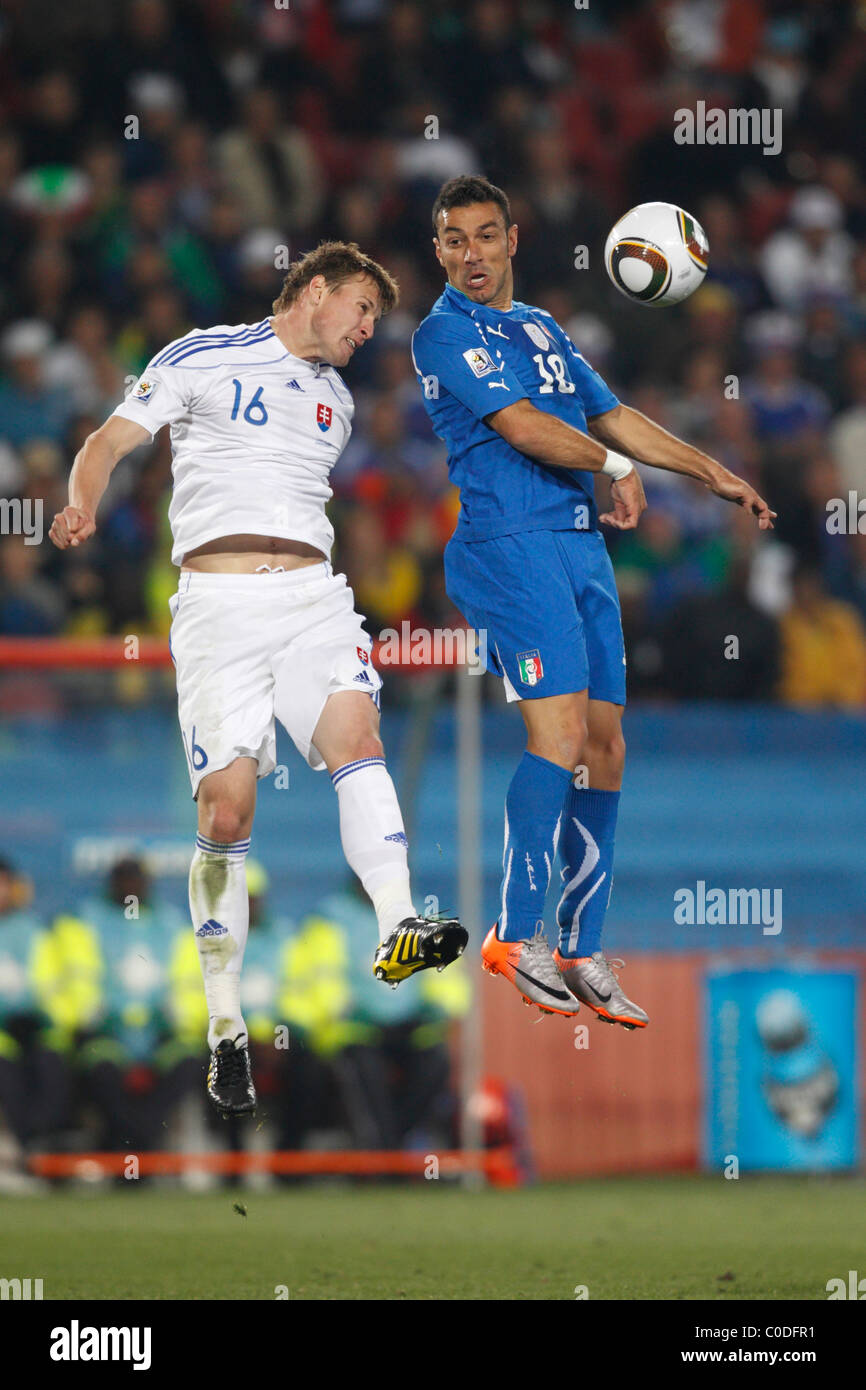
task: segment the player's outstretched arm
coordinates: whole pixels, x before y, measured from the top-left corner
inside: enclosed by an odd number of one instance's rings
[[[544,464],[597,472],[602,471],[607,460],[607,449],[573,426],[548,413],[538,410],[526,397],[484,417],[484,423],[501,435],[515,449]]]
[[[96,512],[113,470],[119,460],[151,438],[150,431],[134,422],[113,414],[100,428],[89,435],[74,461],[69,480],[69,504],[54,517],[49,533],[50,540],[61,550],[84,543],[94,532]]]
[[[615,409],[588,420],[588,428],[598,440],[648,465],[684,474],[700,480],[717,495],[749,510],[756,516],[760,530],[772,529],[776,514],[752,487],[709,456],[673,435],[640,412],[620,404]]]
[[[513,448],[542,463],[594,472],[604,472],[613,478],[611,492],[612,508],[598,518],[603,522],[622,530],[635,528],[647,504],[640,477],[628,458],[600,445],[581,431],[556,417],[538,410],[525,398],[485,417],[485,423],[499,433]]]

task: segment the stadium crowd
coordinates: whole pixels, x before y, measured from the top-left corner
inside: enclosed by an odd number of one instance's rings
[[[866,34],[857,4],[782,0],[613,0],[589,7],[454,0],[301,0],[296,4],[94,0],[53,16],[50,34],[23,0],[13,0],[0,41],[0,496],[43,504],[46,529],[65,501],[68,469],[83,438],[106,418],[157,349],[197,325],[259,321],[269,312],[287,261],[327,236],[355,240],[398,277],[402,301],[346,374],[357,404],[355,433],[333,476],[337,566],[346,570],[370,629],[457,624],[443,587],[441,557],[458,509],[440,442],[431,433],[409,357],[409,336],[442,288],[432,251],[429,206],[443,178],[481,170],[507,190],[518,227],[517,295],[551,310],[622,398],[719,458],[764,493],[780,517],[771,539],[690,481],[644,469],[650,507],[636,533],[608,536],[622,595],[632,695],[862,705],[866,691],[866,536],[857,531],[857,501],[866,494],[866,104]],[[92,543],[69,555],[15,533],[0,537],[0,635],[166,632],[174,581],[165,511],[171,483],[168,431],[118,467]],[[706,284],[681,308],[654,311],[628,304],[606,280],[601,252],[607,228],[631,204],[659,197],[685,206],[702,220],[712,249]],[[776,156],[753,144],[704,146],[674,143],[674,111],[708,106],[781,109],[784,140]],[[854,494],[844,531],[836,535],[827,511]],[[717,659],[726,635],[739,637],[738,659]]]
[[[0,59],[0,636],[166,633],[175,578],[166,515],[171,482],[168,431],[119,465],[88,546],[62,555],[46,541],[76,450],[118,403],[155,352],[193,327],[259,321],[270,312],[287,261],[326,238],[354,239],[398,278],[402,301],[345,374],[357,405],[355,433],[332,478],[337,567],[346,569],[370,631],[459,625],[443,587],[442,554],[459,507],[440,442],[432,435],[410,359],[409,337],[442,288],[432,251],[429,209],[443,179],[480,170],[507,190],[518,227],[517,295],[550,310],[621,397],[749,479],[780,515],[771,537],[687,479],[643,469],[650,506],[636,533],[608,535],[622,601],[631,697],[754,700],[863,708],[866,689],[866,427],[866,29],[852,0],[610,0],[584,8],[545,0],[395,0],[132,0],[120,9],[107,0],[54,9],[48,30],[37,6],[6,0]],[[207,1024],[198,960],[187,920],[161,900],[141,861],[118,861],[100,892],[46,921],[13,863],[0,864],[0,1149],[132,1149],[192,1144],[205,1119],[202,1041]],[[248,866],[251,918],[243,999],[272,1146],[294,1148],[333,1138],[363,1149],[455,1140],[447,1034],[468,1000],[460,971],[423,975],[392,995],[369,976],[370,909],[348,884],[298,924],[270,913],[265,870]],[[654,198],[682,204],[704,224],[712,250],[706,284],[680,308],[652,311],[627,303],[608,282],[601,255],[607,229],[628,206]],[[776,156],[755,145],[676,145],[674,111],[709,106],[781,109],[784,141]],[[43,506],[42,544],[9,523],[29,505]],[[0,671],[0,710],[11,712],[15,697]]]

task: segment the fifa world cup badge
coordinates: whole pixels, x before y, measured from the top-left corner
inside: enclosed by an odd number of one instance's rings
[[[522,683],[533,686],[543,679],[543,667],[541,658],[538,649],[520,654],[516,654],[520,672],[520,679]]]

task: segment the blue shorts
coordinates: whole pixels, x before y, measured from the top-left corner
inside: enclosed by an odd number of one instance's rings
[[[508,700],[539,698],[587,690],[591,699],[625,704],[625,655],[620,610],[613,569],[602,535],[598,532],[562,531],[527,531],[474,544],[450,539],[444,554],[447,593],[473,628],[486,633],[487,669],[503,677]]]

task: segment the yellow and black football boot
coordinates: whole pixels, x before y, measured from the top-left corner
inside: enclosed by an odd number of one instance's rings
[[[434,968],[440,971],[464,953],[468,940],[468,934],[457,919],[432,919],[417,917],[404,919],[377,949],[374,958],[373,972],[377,978],[394,988],[405,979],[423,969]]]

